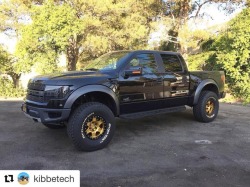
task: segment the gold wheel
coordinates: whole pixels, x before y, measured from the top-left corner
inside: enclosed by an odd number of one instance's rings
[[[210,116],[213,114],[215,106],[214,101],[211,99],[209,99],[206,104],[206,113],[209,117]]]
[[[84,131],[88,138],[93,139],[97,139],[103,135],[105,131],[106,127],[106,123],[104,119],[102,117],[94,115],[94,116],[89,117],[89,120],[88,118],[84,125],[85,126]]]

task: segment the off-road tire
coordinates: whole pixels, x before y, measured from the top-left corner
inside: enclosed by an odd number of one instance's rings
[[[78,150],[85,151],[93,151],[98,150],[103,148],[110,142],[113,137],[115,129],[115,118],[113,112],[105,105],[101,103],[95,102],[87,102],[89,103],[85,103],[80,106],[74,111],[70,117],[67,127],[67,132],[70,138],[72,139],[73,143]],[[99,137],[95,139],[91,139],[86,132],[85,127],[86,129],[86,125],[89,125],[89,119],[94,118],[96,116],[104,121],[105,127],[103,133]]]
[[[193,113],[196,120],[200,122],[204,122],[206,123],[211,122],[217,117],[219,109],[219,103],[217,94],[211,91],[202,91],[199,98],[197,105],[196,104],[193,108]],[[206,110],[206,106],[209,101],[212,103],[213,103],[213,111],[211,111],[211,114],[208,114]]]
[[[60,124],[46,123],[42,123],[44,126],[50,129],[60,129],[65,128],[65,124]]]

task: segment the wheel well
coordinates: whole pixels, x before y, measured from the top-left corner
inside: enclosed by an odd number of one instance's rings
[[[82,104],[88,102],[99,102],[105,104],[107,106],[108,106],[115,116],[117,116],[117,109],[116,104],[112,97],[108,94],[103,92],[98,92],[98,91],[96,92],[91,92],[84,94],[78,98],[76,99],[71,108],[71,112],[72,112],[78,107]]]
[[[209,84],[205,86],[202,90],[203,91],[211,91],[217,94],[217,96],[219,96],[219,92],[217,86],[213,84]]]

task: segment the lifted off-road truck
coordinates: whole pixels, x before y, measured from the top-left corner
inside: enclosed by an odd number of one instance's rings
[[[119,51],[106,54],[102,56],[86,67],[85,71],[70,72],[40,76],[35,77],[29,81],[26,99],[22,106],[22,112],[27,116],[51,129],[57,129],[67,126],[67,131],[74,144],[78,149],[86,151],[92,151],[100,149],[106,146],[111,140],[114,134],[115,128],[115,117],[126,118],[137,118],[157,114],[179,111],[185,109],[185,106],[193,107],[193,112],[195,119],[201,122],[211,122],[216,118],[219,108],[218,99],[225,97],[224,89],[225,77],[224,72],[218,71],[203,71],[189,72],[186,64],[183,58],[179,53],[162,51],[151,51],[140,50],[136,51]]]

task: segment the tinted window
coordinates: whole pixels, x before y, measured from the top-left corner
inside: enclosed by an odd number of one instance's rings
[[[170,72],[178,72],[182,71],[182,67],[180,62],[177,56],[176,55],[162,54],[161,55],[164,65],[165,69],[165,71]]]
[[[125,57],[128,53],[129,52],[123,51],[119,52],[113,52],[105,54],[96,59],[92,62],[91,62],[84,68],[87,70],[110,70],[117,69],[117,68],[119,65],[120,60]]]
[[[143,74],[147,74],[156,73],[157,71],[157,65],[153,54],[138,54],[137,56],[130,61],[130,66],[134,67],[139,66],[143,68]]]

